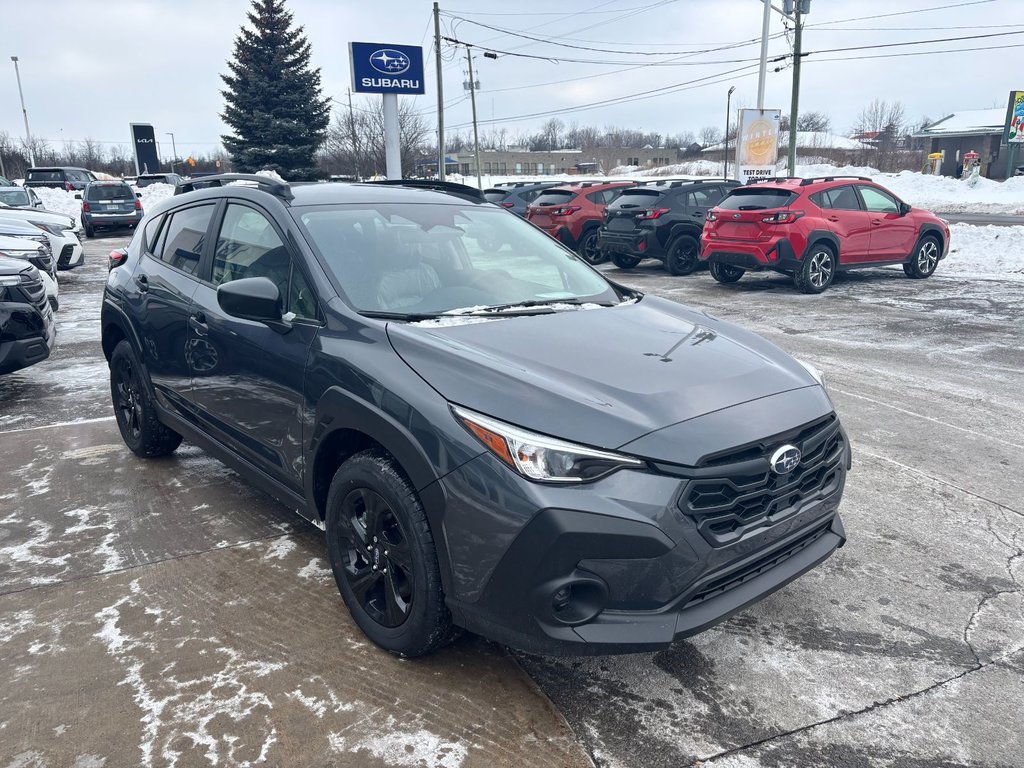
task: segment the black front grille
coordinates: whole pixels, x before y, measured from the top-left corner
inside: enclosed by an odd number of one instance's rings
[[[799,513],[806,504],[832,494],[842,483],[846,447],[838,421],[833,416],[767,441],[706,460],[696,472],[680,501],[681,510],[694,519],[698,529],[709,543],[716,547],[731,544],[753,529],[780,522]],[[801,450],[800,464],[788,474],[780,475],[771,470],[769,462],[772,453],[784,444],[793,444]]]
[[[683,607],[688,608],[718,596],[769,571],[817,541],[830,530],[832,520],[815,528],[785,547],[768,553],[738,569],[730,571],[702,584],[697,591],[687,599]]]
[[[74,246],[71,244],[63,246],[58,259],[58,266],[63,267],[69,264],[73,254]]]
[[[26,302],[32,305],[45,314],[44,311],[47,303],[44,284],[38,276],[26,270],[21,273],[21,281],[18,286]]]
[[[29,262],[38,269],[51,275],[53,275],[55,268],[54,262],[51,255],[41,253],[40,255],[31,257],[29,258]]]

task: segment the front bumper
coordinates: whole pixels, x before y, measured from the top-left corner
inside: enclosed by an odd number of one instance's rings
[[[48,305],[41,311],[28,306],[14,308],[6,317],[0,332],[0,374],[6,374],[31,366],[48,358],[55,344],[56,332],[52,311]]]
[[[515,491],[510,491],[510,470],[486,453],[443,478],[448,505],[445,528],[454,584],[447,601],[457,624],[477,633],[528,652],[557,655],[586,655],[656,650],[712,626],[789,583],[830,556],[847,539],[837,511],[850,458],[844,434],[840,456],[829,469],[834,473],[818,494],[810,493],[797,505],[768,514],[763,521],[739,526],[737,534],[710,535],[701,517],[687,513],[684,503],[698,483],[707,483],[699,471],[672,473],[652,464],[649,471],[621,471],[592,484],[571,487],[541,486],[514,478]],[[495,488],[497,483],[506,487],[497,497],[475,498],[474,488]],[[529,521],[516,530],[512,520],[520,515]],[[568,589],[568,599],[564,605],[558,595]]]
[[[62,236],[55,236],[51,241],[53,252],[57,259],[57,269],[66,270],[81,266],[84,262],[84,249],[78,237],[73,230],[65,230]]]

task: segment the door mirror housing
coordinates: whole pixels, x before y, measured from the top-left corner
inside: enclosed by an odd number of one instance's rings
[[[912,209],[910,205],[904,202],[899,202],[899,212],[900,216],[904,216],[908,214]]]
[[[140,192],[136,192],[136,197],[140,199],[142,198],[142,193]]]
[[[291,323],[282,319],[281,298],[278,288],[271,280],[265,277],[254,277],[235,280],[220,285],[217,289],[217,301],[222,310],[230,316],[262,323],[280,333],[284,333],[291,329]]]
[[[74,195],[74,199],[78,200],[82,200],[82,196],[79,192]]]

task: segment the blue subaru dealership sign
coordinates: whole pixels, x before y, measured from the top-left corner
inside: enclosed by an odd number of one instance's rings
[[[353,77],[353,90],[357,93],[402,94],[425,94],[422,47],[380,43],[349,42],[350,58]]]

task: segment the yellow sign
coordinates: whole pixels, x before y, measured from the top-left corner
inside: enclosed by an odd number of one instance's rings
[[[780,110],[739,109],[739,118],[736,155],[736,178],[745,183],[750,179],[773,177],[776,172],[775,167],[777,159]]]

